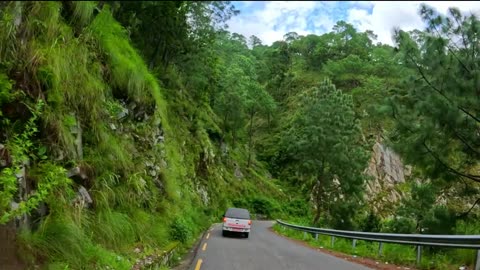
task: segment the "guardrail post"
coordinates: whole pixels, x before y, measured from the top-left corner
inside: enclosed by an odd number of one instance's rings
[[[382,254],[383,242],[379,242],[378,255],[379,256],[383,255]]]
[[[335,237],[333,236],[331,236],[331,247],[334,247]]]
[[[315,240],[318,241],[318,234],[315,234]]]
[[[475,270],[480,270],[480,249],[478,250],[477,250],[475,266],[474,267]]]
[[[303,234],[303,240],[305,240],[307,235],[307,233],[305,231]]]
[[[352,246],[353,250],[355,250],[356,244],[356,239],[353,239]]]
[[[417,248],[416,264],[419,265],[420,265],[421,261],[422,246],[418,245]]]

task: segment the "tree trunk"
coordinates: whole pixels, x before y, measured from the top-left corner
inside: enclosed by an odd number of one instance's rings
[[[153,53],[152,54],[150,58],[149,67],[150,70],[153,69],[155,62],[156,57],[160,48],[160,46],[162,42],[162,41],[160,38],[157,43]]]
[[[321,206],[322,202],[321,198],[322,194],[321,190],[322,188],[320,180],[317,180],[317,181],[314,187],[314,195],[316,207],[316,212],[314,217],[313,224],[315,226],[317,226],[320,218],[321,212]]]
[[[223,123],[223,133],[222,140],[226,141],[225,140],[225,139],[227,127],[228,111],[226,114],[225,112]]]
[[[320,207],[319,209],[317,205],[316,213],[313,221],[313,226],[317,226],[318,224],[319,218],[320,220],[320,213],[321,215]]]
[[[253,119],[255,111],[252,109],[250,112],[250,122],[249,133],[249,137],[248,150],[249,148],[248,157],[247,168],[249,168],[251,163],[251,158],[252,146],[253,128]]]
[[[164,73],[167,69],[167,67],[169,63],[169,58],[168,51],[166,47],[167,46],[162,46],[164,47],[163,50],[162,59],[162,63],[164,71]]]
[[[271,113],[269,113],[271,112],[267,113],[267,125],[270,131],[271,129]]]

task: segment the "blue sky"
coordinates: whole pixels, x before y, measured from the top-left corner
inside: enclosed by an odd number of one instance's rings
[[[248,38],[252,35],[259,37],[264,43],[269,45],[277,40],[282,40],[285,33],[293,31],[301,35],[312,34],[321,34],[330,31],[337,21],[344,20],[354,25],[359,31],[372,30],[378,37],[377,42],[392,44],[391,35],[394,27],[399,27],[405,30],[422,29],[423,25],[418,12],[421,3],[426,3],[435,8],[441,13],[445,14],[450,6],[454,6],[465,12],[480,12],[480,2],[468,1],[460,1],[396,2],[354,1],[265,1],[258,2],[248,1],[232,1],[236,8],[240,10],[240,14],[234,17],[228,22],[230,31],[242,34]]]

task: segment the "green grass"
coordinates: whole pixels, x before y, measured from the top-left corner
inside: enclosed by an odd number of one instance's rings
[[[29,254],[33,255],[29,259],[42,260],[48,259],[48,264],[44,266],[47,269],[57,269],[68,265],[69,269],[77,269],[88,268],[95,265],[102,269],[103,267],[110,266],[116,269],[130,269],[130,263],[125,259],[97,244],[93,243],[78,224],[64,216],[49,216],[46,221],[42,223],[41,228],[37,231],[33,233],[26,231],[20,234],[20,240],[23,245],[23,249],[27,250]]]
[[[277,199],[283,196],[265,175],[265,169],[255,162],[250,170],[242,169],[245,179],[235,179],[233,161],[245,168],[246,160],[245,149],[237,148],[226,158],[222,157],[218,142],[210,138],[209,132],[220,133],[219,121],[207,103],[197,107],[195,100],[188,96],[181,76],[172,67],[167,76],[174,80],[173,89],[163,89],[154,74],[149,71],[143,60],[132,45],[125,30],[113,17],[107,5],[94,17],[95,2],[78,2],[67,4],[59,2],[11,3],[2,16],[0,23],[7,31],[0,33],[0,55],[19,70],[24,71],[27,78],[30,99],[45,98],[45,107],[39,125],[42,137],[34,139],[48,146],[47,155],[53,165],[68,169],[75,166],[83,166],[90,169],[88,180],[76,180],[71,189],[57,191],[49,195],[46,201],[49,205],[50,213],[40,224],[38,230],[21,232],[20,239],[22,252],[28,265],[39,264],[45,269],[130,269],[138,256],[163,251],[180,242],[179,250],[184,253],[205,229],[232,203],[228,198],[232,196],[257,198],[259,192],[275,195],[260,198],[258,203],[274,209],[278,208]],[[139,122],[130,115],[119,121],[116,116],[123,106],[121,101],[126,101],[144,110],[149,119]],[[94,204],[89,208],[71,205],[79,184],[87,187]],[[15,37],[17,29],[13,23],[18,7],[25,8],[25,20],[21,22],[23,46]],[[160,176],[156,179],[148,174],[145,163],[147,159],[160,167]],[[74,128],[81,126],[83,155],[78,154]],[[164,130],[165,142],[153,144],[152,140],[157,129]],[[207,191],[210,199],[208,205],[204,205],[197,191],[198,186]],[[69,18],[64,18],[62,10],[68,4],[73,8]],[[207,166],[205,174],[200,175],[197,170],[203,160]],[[144,251],[140,255],[133,252],[136,247],[142,247]],[[39,172],[34,177],[43,178],[46,172]],[[8,79],[1,77],[2,86]],[[112,131],[111,124],[119,128]],[[38,165],[33,163],[31,172]],[[158,187],[160,181],[164,187]]]
[[[361,257],[371,258],[383,263],[387,262],[391,264],[401,265],[411,267],[416,267],[420,269],[435,269],[439,270],[456,269],[462,265],[473,265],[474,251],[462,249],[446,249],[442,252],[433,253],[423,248],[422,253],[422,260],[420,266],[415,266],[416,260],[416,250],[414,246],[385,243],[384,242],[381,255],[378,254],[379,244],[375,242],[361,240],[357,240],[355,248],[353,249],[352,240],[336,237],[332,248],[331,243],[331,236],[319,235],[318,240],[315,240],[314,236],[308,233],[305,238],[303,232],[290,229],[284,229],[276,223],[273,228],[276,232],[294,239],[302,240],[314,247],[319,247],[343,253],[351,256],[355,255]]]
[[[76,2],[72,2],[73,6],[73,15],[74,21],[75,21],[82,26],[86,25],[91,21],[93,14],[94,10],[97,6],[97,2],[95,1],[74,1]]]
[[[114,19],[107,4],[100,13],[95,18],[89,27],[89,30],[98,44],[100,49],[107,57],[110,68],[110,84],[133,99],[136,103],[144,105],[152,105],[156,100],[152,99],[156,93],[151,93],[159,90],[156,86],[157,84],[141,58],[130,43],[125,29]]]
[[[133,220],[127,214],[107,209],[109,210],[102,210],[96,213],[94,222],[92,225],[92,229],[94,233],[94,237],[97,241],[97,242],[110,249],[120,251],[122,247],[128,247],[128,245],[134,243],[136,239],[136,233],[134,229]]]

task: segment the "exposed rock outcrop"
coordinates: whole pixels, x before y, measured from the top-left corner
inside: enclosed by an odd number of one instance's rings
[[[371,178],[367,183],[367,189],[366,196],[367,200],[375,212],[381,215],[387,215],[394,210],[393,206],[401,199],[403,195],[401,191],[399,190],[398,185],[404,183],[411,174],[411,167],[404,165],[399,155],[378,140],[373,146],[371,158],[365,172]]]
[[[178,243],[173,243],[163,251],[155,250],[147,255],[141,257],[136,260],[134,266],[130,269],[134,270],[149,269],[153,269],[151,268],[157,269],[162,266],[170,266],[173,259],[177,251]],[[134,252],[138,254],[143,253],[142,248],[135,248]]]
[[[204,205],[209,205],[210,199],[207,189],[205,187],[198,185],[197,186],[196,191],[197,193],[200,197]]]
[[[245,177],[244,176],[240,169],[240,168],[237,163],[234,164],[235,166],[234,174],[237,179],[241,179]]]

